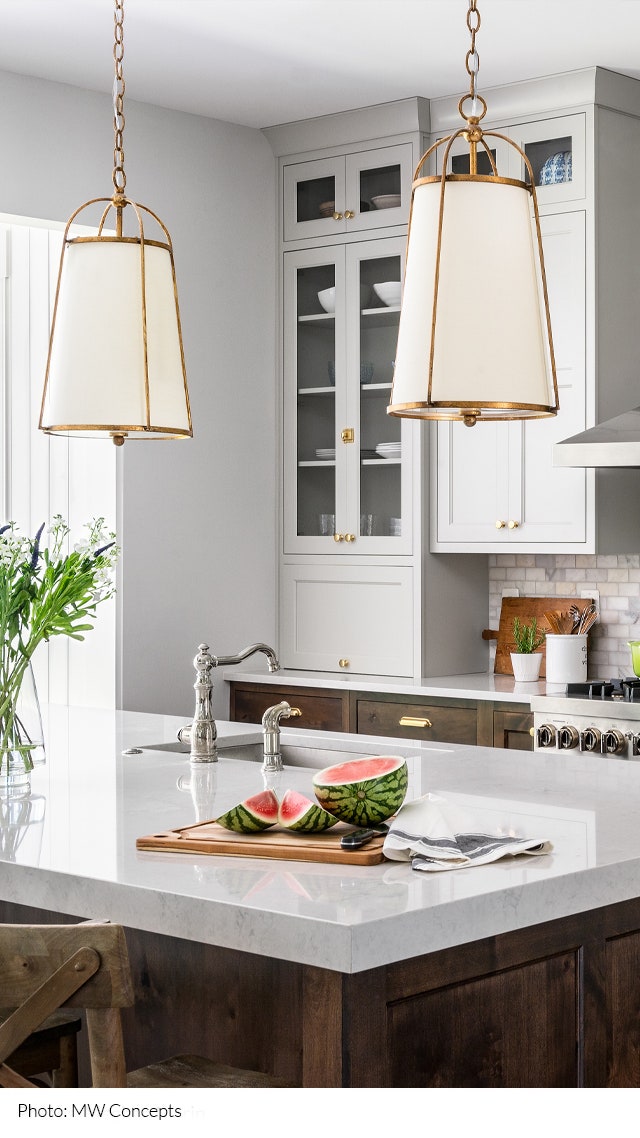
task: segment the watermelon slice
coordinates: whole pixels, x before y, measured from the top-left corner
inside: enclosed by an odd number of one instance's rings
[[[313,778],[314,791],[319,802],[323,808],[343,821],[359,826],[366,826],[383,821],[393,815],[403,803],[408,785],[408,773],[406,761],[397,755],[356,759],[334,765],[319,772]]]
[[[272,790],[268,789],[245,800],[214,820],[220,825],[234,832],[251,833],[264,830],[276,824],[278,820],[278,799]]]
[[[328,812],[302,794],[294,790],[287,790],[280,804],[278,819],[280,826],[291,831],[313,833],[324,831],[337,823],[339,819]]]

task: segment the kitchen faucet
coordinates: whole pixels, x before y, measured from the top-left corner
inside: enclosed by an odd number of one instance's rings
[[[301,713],[299,708],[292,708],[287,701],[283,701],[266,709],[262,718],[262,723],[264,740],[263,753],[263,764],[262,769],[264,773],[279,772],[283,770],[283,763],[280,746],[280,718],[300,717]]]
[[[194,763],[217,762],[217,730],[213,715],[212,701],[213,681],[211,675],[213,668],[219,665],[225,666],[239,663],[257,652],[262,652],[267,656],[269,669],[271,673],[279,670],[279,661],[273,649],[262,642],[248,646],[233,656],[217,656],[210,654],[208,644],[200,644],[193,662],[196,670],[196,679],[194,685],[196,696],[195,710],[193,722],[180,729],[177,734],[178,741],[190,743],[190,761]]]

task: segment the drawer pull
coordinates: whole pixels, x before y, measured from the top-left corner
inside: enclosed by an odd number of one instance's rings
[[[425,728],[429,728],[433,726],[431,721],[425,717],[420,717],[402,716],[399,720],[399,726],[405,726]]]

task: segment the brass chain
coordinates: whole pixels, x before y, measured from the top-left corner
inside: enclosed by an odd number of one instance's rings
[[[113,89],[114,127],[114,165],[112,178],[117,197],[124,195],[126,184],[126,177],[124,169],[124,153],[123,138],[125,123],[123,109],[125,89],[125,84],[122,67],[124,51],[123,36],[124,0],[115,0],[114,23],[114,46],[113,53],[115,65],[115,75]]]
[[[465,66],[470,78],[470,85],[469,94],[475,103],[477,92],[477,75],[479,68],[479,57],[476,47],[476,35],[480,27],[481,22],[480,13],[477,7],[476,0],[469,0],[469,7],[466,21],[471,37],[471,46],[466,55]]]

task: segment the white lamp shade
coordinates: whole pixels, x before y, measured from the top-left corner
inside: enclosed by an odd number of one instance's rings
[[[100,237],[68,240],[62,259],[41,426],[46,430],[65,433],[68,429],[83,435],[103,434],[112,430],[153,433],[153,437],[192,435],[172,260],[168,245],[145,242],[144,307],[140,240]],[[147,369],[144,354],[145,332],[144,308],[146,312]],[[147,417],[146,376],[148,370],[149,417]]]
[[[466,408],[490,408],[481,418],[509,418],[514,406],[527,408],[532,415],[553,414],[556,401],[551,349],[542,285],[542,267],[532,221],[530,194],[523,183],[477,178],[446,179],[439,265],[437,259],[441,182],[439,178],[421,180],[414,187],[402,305],[390,413],[429,418],[458,418]],[[438,269],[437,298],[433,303]]]

